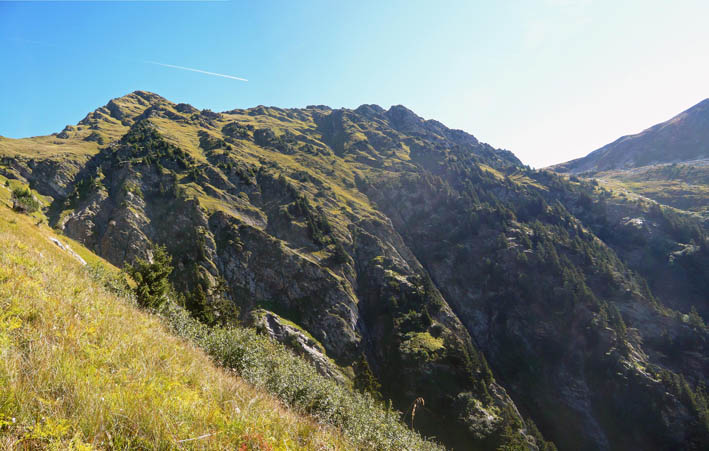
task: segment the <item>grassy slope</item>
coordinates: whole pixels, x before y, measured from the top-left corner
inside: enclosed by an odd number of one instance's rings
[[[709,163],[703,162],[690,164],[671,164],[650,166],[621,171],[608,171],[593,174],[610,188],[623,189],[654,200],[660,203],[699,214],[705,217],[709,217]]]
[[[15,139],[0,137],[0,155],[14,155],[23,156],[29,158],[56,158],[67,157],[82,160],[98,152],[98,145],[93,142],[88,142],[77,140],[63,140],[50,135],[49,136]]]
[[[0,206],[0,449],[33,448],[76,449],[141,447],[166,449],[179,448],[219,449],[234,448],[246,444],[247,448],[304,449],[346,449],[351,447],[337,431],[320,426],[308,418],[293,414],[268,395],[219,369],[199,350],[167,333],[160,321],[100,288],[74,259],[49,241],[50,229],[35,225],[33,218],[11,212],[6,206]],[[177,441],[198,437],[213,433],[207,438],[181,443]]]

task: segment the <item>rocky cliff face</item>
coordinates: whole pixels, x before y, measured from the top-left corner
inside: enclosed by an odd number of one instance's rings
[[[510,152],[497,150],[467,134],[421,118],[405,108],[365,105],[355,110],[334,110],[320,106],[289,110],[262,107],[218,113],[175,104],[150,93],[139,92],[113,100],[67,131],[65,141],[80,140],[88,151],[82,160],[54,154],[28,164],[26,151],[13,153],[3,146],[2,174],[23,180],[55,200],[50,210],[54,225],[117,265],[150,257],[153,244],[165,245],[174,258],[174,283],[195,315],[210,323],[238,320],[249,323],[308,357],[321,372],[345,383],[374,380],[370,387],[405,412],[421,396],[426,407],[417,410],[413,426],[457,449],[505,447],[547,448],[536,427],[563,449],[700,448],[707,443],[706,401],[700,387],[707,375],[706,329],[699,314],[690,315],[688,302],[702,302],[702,262],[706,262],[707,237],[684,216],[659,221],[654,232],[667,245],[652,262],[654,272],[669,268],[688,281],[690,295],[681,298],[645,281],[650,274],[637,254],[640,245],[611,239],[632,219],[652,216],[649,207],[634,206],[633,218],[598,212],[631,207],[590,184],[569,182],[551,174],[526,170]],[[672,268],[662,256],[669,252],[682,264]]]

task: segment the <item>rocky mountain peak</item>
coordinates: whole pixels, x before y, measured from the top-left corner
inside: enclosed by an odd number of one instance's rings
[[[412,111],[402,105],[394,105],[385,113],[394,128],[401,131],[408,132],[414,132],[422,130],[422,127],[424,120]]]
[[[131,93],[117,98],[112,99],[105,105],[88,114],[85,118],[80,121],[78,125],[86,125],[95,130],[100,129],[108,125],[119,123],[124,126],[130,125],[149,108],[160,106],[173,106],[174,104],[166,99],[156,94],[145,91],[135,91]]]
[[[355,113],[362,115],[369,118],[372,118],[383,115],[386,111],[381,106],[374,104],[363,104],[354,110]]]

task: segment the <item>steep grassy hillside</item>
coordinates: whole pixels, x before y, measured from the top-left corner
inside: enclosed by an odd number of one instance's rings
[[[0,327],[0,442],[3,449],[32,449],[45,447],[54,449],[145,448],[194,448],[221,449],[228,447],[251,449],[350,448],[350,444],[337,431],[320,426],[310,419],[290,413],[265,393],[216,368],[205,355],[183,341],[170,336],[158,319],[142,312],[99,286],[72,256],[51,242],[50,238],[64,240],[33,221],[2,206],[0,210]]]
[[[706,321],[709,241],[698,219],[642,200],[628,199],[590,183],[524,167],[510,152],[494,148],[465,133],[419,117],[402,106],[363,105],[354,110],[312,106],[302,109],[256,108],[215,113],[139,91],[112,101],[56,137],[33,140],[64,140],[57,150],[32,153],[33,139],[5,143],[0,173],[46,197],[48,222],[118,266],[152,256],[156,245],[165,245],[175,267],[170,279],[179,294],[178,302],[193,315],[187,328],[177,314],[175,331],[195,341],[222,362],[239,367],[244,343],[259,342],[226,331],[234,324],[246,324],[299,353],[335,385],[349,386],[392,403],[416,429],[456,449],[552,449],[536,428],[563,449],[704,449],[709,442],[709,426],[704,389],[709,368]],[[320,396],[310,391],[299,397],[265,371],[254,371],[252,381],[273,391],[284,401],[318,417],[331,415],[305,405]],[[80,155],[61,150],[98,142],[94,132],[104,140]]]
[[[138,310],[128,298],[122,298],[105,289],[93,274],[118,272],[78,245],[67,247],[67,240],[41,225],[32,217],[12,212],[4,204],[0,208],[0,427],[0,449],[343,449],[383,447],[384,441],[373,441],[361,432],[352,440],[346,438],[352,427],[344,432],[318,423],[312,418],[291,412],[267,393],[216,367],[209,358],[193,346],[171,335],[158,317]],[[395,442],[418,448],[436,448],[420,441],[401,425],[388,430]],[[252,342],[250,352],[274,353],[282,360],[299,360],[264,342]],[[92,260],[96,267],[81,265],[80,258]],[[384,426],[380,418],[378,424],[369,424],[372,432]],[[252,365],[241,365],[242,372],[252,370]],[[361,405],[362,415],[367,415],[367,406]],[[306,368],[300,374],[313,378]],[[265,365],[269,358],[263,357],[260,364]],[[378,418],[373,410],[368,418]]]

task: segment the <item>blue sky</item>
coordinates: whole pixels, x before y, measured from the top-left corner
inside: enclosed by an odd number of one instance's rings
[[[111,99],[139,89],[156,92],[168,99],[218,111],[264,104],[291,108],[323,103],[334,107],[355,107],[364,103],[403,104],[423,116],[469,132],[492,145],[510,149],[527,164],[539,167],[581,156],[625,134],[634,133],[670,117],[709,96],[709,1],[630,1],[552,0],[524,1],[303,1],[149,2],[0,2],[0,136],[19,137],[55,133]],[[147,61],[191,68],[248,79],[243,81],[152,64]]]

